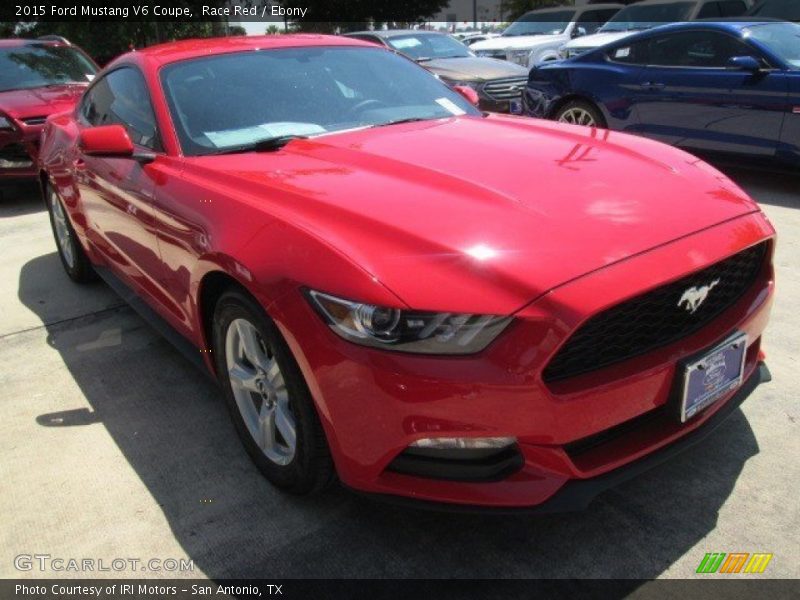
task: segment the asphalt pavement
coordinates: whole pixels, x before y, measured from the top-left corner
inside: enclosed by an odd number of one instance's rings
[[[294,498],[275,490],[261,477],[238,442],[217,388],[101,283],[81,287],[70,282],[60,267],[46,213],[35,189],[7,190],[0,204],[0,467],[1,477],[0,577],[110,576],[277,577],[465,577],[510,578],[570,577],[691,578],[706,552],[770,552],[774,557],[761,577],[800,577],[800,449],[798,393],[800,378],[800,179],[793,176],[728,168],[727,172],[760,202],[780,233],[777,260],[778,293],[772,319],[764,341],[774,381],[760,387],[720,429],[693,450],[597,498],[586,512],[542,517],[442,514],[381,504],[338,488],[312,498]],[[193,572],[141,571],[141,567],[96,573],[17,571],[14,557],[36,553],[69,559],[161,559],[192,560]]]

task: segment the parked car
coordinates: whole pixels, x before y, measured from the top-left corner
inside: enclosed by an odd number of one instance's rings
[[[344,36],[382,45],[405,55],[436,75],[448,85],[469,87],[477,91],[480,109],[495,112],[510,112],[513,104],[515,112],[519,112],[521,95],[528,75],[527,69],[501,60],[476,57],[465,45],[449,36],[442,33],[414,30],[385,30],[348,33]]]
[[[484,34],[478,33],[480,34],[473,34],[463,37],[460,41],[467,46],[471,46],[475,43],[499,37],[499,34],[493,33],[488,33]]]
[[[479,56],[502,59],[519,64],[528,68],[536,64],[559,58],[559,49],[566,41],[594,33],[624,6],[618,3],[609,3],[584,6],[565,6],[531,11],[523,15],[513,23],[498,37],[473,44],[469,47]]]
[[[80,283],[98,272],[219,381],[243,445],[270,482],[298,494],[320,490],[337,475],[346,486],[369,493],[444,503],[572,509],[584,506],[599,490],[641,472],[706,436],[767,376],[760,344],[773,297],[773,228],[755,203],[727,177],[681,151],[637,136],[482,112],[417,64],[384,48],[345,37],[281,35],[177,42],[123,55],[100,73],[74,112],[49,118],[40,153],[43,187],[62,264],[70,278]]]
[[[567,61],[535,69],[531,74],[524,102],[526,114],[572,123],[605,127],[641,134],[667,143],[692,149],[777,158],[800,165],[800,25],[786,22],[737,22],[698,22],[663,26]]]
[[[719,19],[744,15],[750,6],[751,0],[646,0],[628,6],[619,12],[593,35],[570,41],[562,46],[559,52],[560,58],[571,58],[593,49],[621,40],[633,34],[665,24],[713,18]]]
[[[98,69],[85,53],[62,38],[49,38],[38,40],[10,39],[0,40],[0,181],[29,178],[36,175],[35,158],[37,154],[39,136],[46,118],[51,114],[68,110],[73,106]]]
[[[760,0],[746,15],[760,19],[769,18],[800,22],[800,2],[797,0]]]

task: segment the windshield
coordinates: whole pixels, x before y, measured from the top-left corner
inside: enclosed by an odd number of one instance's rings
[[[219,153],[232,148],[245,147],[261,140],[279,136],[312,136],[361,127],[384,125],[407,119],[434,119],[463,115],[481,116],[477,109],[427,71],[403,57],[379,48],[329,47],[306,47],[233,53],[175,63],[161,70],[162,84],[184,154],[195,155]]]
[[[767,0],[756,6],[749,14],[764,18],[774,18],[783,20],[800,21],[800,3],[796,0]]]
[[[800,25],[792,23],[776,23],[753,26],[748,28],[744,31],[746,36],[761,43],[779,57],[794,68],[800,68]]]
[[[598,30],[601,32],[615,32],[643,30],[667,23],[682,21],[687,19],[693,4],[692,2],[675,2],[677,3],[646,5],[632,5],[623,9]]]
[[[42,44],[34,44],[8,48],[0,48],[0,91],[35,88],[50,85],[75,82],[86,83],[91,81],[97,69],[82,53],[71,47]]]
[[[563,33],[575,15],[575,10],[565,10],[563,11],[531,12],[524,15],[508,27],[502,34],[503,37],[509,37],[531,35],[557,35]]]
[[[471,56],[469,51],[465,45],[447,35],[431,34],[412,34],[387,38],[387,42],[391,47],[415,60],[420,60],[442,58],[458,58]]]

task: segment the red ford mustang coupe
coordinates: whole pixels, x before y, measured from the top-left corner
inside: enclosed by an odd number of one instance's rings
[[[64,41],[11,39],[0,41],[0,180],[35,178],[37,173],[35,162],[40,134],[48,115],[71,110],[97,71],[96,65],[84,52]]]
[[[760,347],[773,296],[773,228],[755,203],[723,174],[683,152],[652,141],[596,129],[478,112],[465,90],[454,91],[408,59],[358,40],[326,36],[290,35],[177,42],[121,56],[99,74],[73,113],[49,118],[40,153],[41,180],[61,259],[70,278],[82,283],[98,273],[219,380],[245,449],[272,483],[297,494],[319,490],[336,477],[355,490],[441,506],[470,505],[498,509],[568,510],[583,507],[600,491],[684,450],[711,431],[769,376]]]

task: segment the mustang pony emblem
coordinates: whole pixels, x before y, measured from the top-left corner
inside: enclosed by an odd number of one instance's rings
[[[709,284],[701,287],[694,286],[685,290],[677,305],[684,308],[693,315],[706,299],[710,291],[721,281],[717,279]]]

